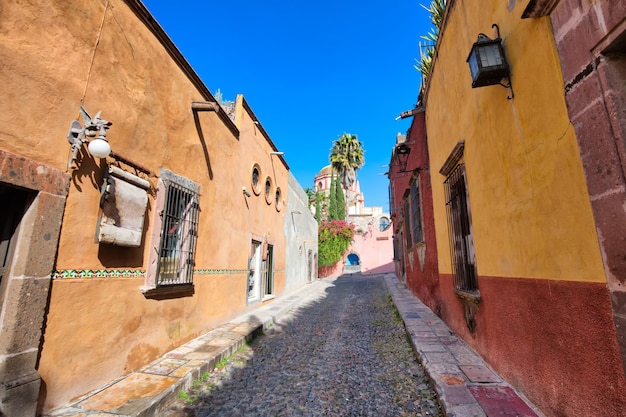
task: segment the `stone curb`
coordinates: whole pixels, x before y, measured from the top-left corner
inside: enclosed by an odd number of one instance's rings
[[[521,417],[545,417],[540,411],[498,375],[461,339],[436,315],[414,295],[406,287],[394,274],[385,274],[384,280],[403,321],[417,358],[424,367],[438,396],[439,402],[446,417],[486,417],[492,415],[511,415]]]
[[[310,283],[299,289],[277,297],[274,301],[249,312],[180,346],[138,370],[113,381],[60,408],[51,411],[43,417],[157,417],[163,414],[163,410],[177,397],[179,392],[190,389],[194,380],[198,380],[203,373],[212,371],[217,363],[230,356],[246,343],[273,326],[275,322],[295,308],[320,298],[336,278],[325,278]]]

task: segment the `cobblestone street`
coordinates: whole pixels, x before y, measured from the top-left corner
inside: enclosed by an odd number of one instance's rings
[[[213,416],[434,416],[441,415],[436,397],[421,366],[416,360],[404,328],[381,277],[354,275],[339,278],[327,291],[326,297],[305,304],[285,316],[263,335],[241,349],[226,362],[219,364],[213,372],[204,374],[190,390],[181,392],[175,403],[169,408],[167,417],[190,416],[204,417]]]

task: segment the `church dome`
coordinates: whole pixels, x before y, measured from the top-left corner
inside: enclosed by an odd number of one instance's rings
[[[332,166],[331,165],[327,165],[319,171],[315,178],[316,178],[327,175],[331,175],[332,170]]]

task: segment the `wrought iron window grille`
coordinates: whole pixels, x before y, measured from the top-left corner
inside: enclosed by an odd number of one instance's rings
[[[166,190],[164,209],[160,214],[162,218],[162,227],[159,248],[159,260],[157,268],[157,286],[163,286],[183,284],[192,284],[193,271],[195,264],[194,258],[198,235],[199,197],[198,193],[180,184],[170,181],[164,181]]]

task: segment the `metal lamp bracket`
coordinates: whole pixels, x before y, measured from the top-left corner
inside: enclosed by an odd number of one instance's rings
[[[507,99],[509,100],[513,99],[514,96],[510,74],[510,72],[508,77],[506,77],[509,83],[505,84],[501,82],[499,83],[498,84],[509,90],[509,94],[507,95]],[[496,28],[496,33],[497,39],[501,40],[499,27],[496,23],[492,24],[492,28]]]
[[[78,151],[87,141],[87,137],[97,137],[106,140],[106,131],[112,124],[112,123],[100,117],[102,111],[99,111],[92,119],[83,106],[81,100],[80,107],[80,111],[84,124],[84,128],[78,120],[73,120],[70,125],[67,135],[67,139],[71,146],[71,154],[68,163],[68,169],[71,169],[72,163],[76,160]]]

